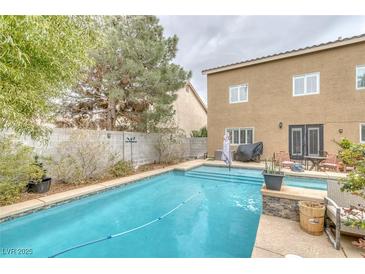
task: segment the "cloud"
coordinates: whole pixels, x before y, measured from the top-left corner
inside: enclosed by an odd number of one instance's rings
[[[204,69],[237,62],[289,50],[308,46],[337,39],[339,36],[346,37],[365,33],[365,16],[159,16],[160,22],[163,26],[165,35],[170,36],[175,34],[179,37],[178,52],[174,61],[193,72],[192,82],[205,102],[207,97],[206,88],[206,77],[200,73]]]

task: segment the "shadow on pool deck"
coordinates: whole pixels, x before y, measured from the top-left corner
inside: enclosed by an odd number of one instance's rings
[[[252,255],[253,258],[281,258],[288,254],[297,255],[306,258],[361,258],[360,254],[361,250],[351,245],[351,242],[357,238],[343,236],[341,242],[342,246],[341,250],[334,249],[327,238],[326,234],[319,236],[313,236],[308,234],[301,230],[298,222],[276,217],[265,215],[261,215],[255,246]]]

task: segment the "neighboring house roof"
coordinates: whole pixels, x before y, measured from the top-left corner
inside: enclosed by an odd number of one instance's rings
[[[191,83],[192,82],[188,82],[187,84],[188,88],[189,86],[190,88],[197,99],[198,101],[201,105],[207,114],[207,107],[197,92],[194,87]]]
[[[204,74],[211,74],[215,73],[239,68],[258,64],[277,60],[315,52],[329,49],[348,45],[363,42],[365,41],[365,33],[360,35],[342,39],[340,38],[337,40],[306,47],[278,53],[270,55],[248,60],[243,61],[236,63],[220,66],[214,68],[206,69],[201,72]]]

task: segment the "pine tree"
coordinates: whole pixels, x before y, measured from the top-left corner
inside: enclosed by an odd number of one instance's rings
[[[175,91],[182,87],[190,77],[191,73],[185,70],[180,66],[172,63],[177,51],[178,37],[164,37],[163,28],[155,16],[114,16],[104,18],[105,46],[93,53],[96,65],[89,70],[87,79],[79,84],[65,99],[61,113],[63,118],[59,121],[59,125],[83,128],[98,128],[112,130],[130,130],[146,132],[153,132],[170,121],[174,114],[172,104],[176,98]]]

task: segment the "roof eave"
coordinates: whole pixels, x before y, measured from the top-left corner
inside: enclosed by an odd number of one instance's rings
[[[297,56],[311,53],[330,49],[344,46],[357,43],[364,42],[365,40],[365,35],[360,37],[346,40],[342,40],[330,43],[331,44],[326,44],[304,49],[291,52],[274,55],[250,61],[238,63],[230,65],[223,66],[210,69],[203,70],[201,74],[206,75],[226,71],[254,65],[283,59]]]
[[[198,93],[195,89],[191,82],[190,81],[186,84],[190,87],[193,92],[193,93],[202,107],[207,114],[207,107]]]

